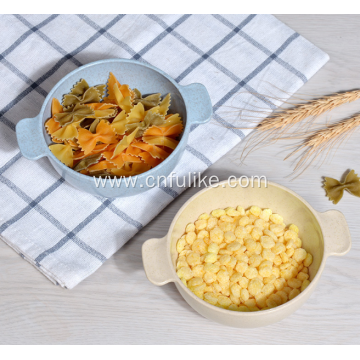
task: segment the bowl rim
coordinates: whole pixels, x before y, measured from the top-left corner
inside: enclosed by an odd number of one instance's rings
[[[317,221],[322,233],[324,247],[321,262],[318,270],[315,276],[305,290],[299,294],[299,295],[283,304],[269,309],[249,312],[235,311],[225,309],[212,305],[198,297],[184,285],[178,276],[171,261],[171,251],[170,247],[171,243],[171,235],[175,225],[179,217],[187,206],[197,197],[207,191],[211,191],[214,187],[207,187],[197,192],[183,204],[176,214],[170,225],[168,233],[165,235],[166,239],[167,256],[173,277],[175,286],[180,288],[195,301],[212,311],[216,311],[222,314],[238,317],[250,317],[270,315],[294,307],[295,301],[299,303],[303,299],[310,296],[323,272],[326,263],[325,240],[324,233],[319,215],[319,213],[303,198],[293,191],[284,186],[271,181],[267,181],[267,184],[278,188],[286,192],[300,200],[311,212]],[[228,180],[224,180],[217,183],[219,188],[222,184],[228,185]],[[230,182],[231,183],[236,182],[240,179],[238,177],[237,179]],[[292,309],[291,312],[295,311],[297,309]],[[264,182],[262,179],[260,183]]]
[[[140,184],[144,178],[154,175],[163,166],[170,163],[173,158],[180,152],[186,138],[190,131],[191,125],[188,120],[188,111],[186,104],[183,88],[183,86],[179,84],[165,72],[152,65],[143,63],[137,60],[131,59],[113,58],[91,62],[75,69],[59,80],[53,87],[44,100],[40,111],[37,117],[40,125],[46,151],[45,156],[59,165],[61,169],[72,174],[82,180],[92,184],[94,183],[93,176],[84,175],[67,166],[57,159],[50,150],[48,145],[45,139],[44,124],[42,120],[45,113],[46,106],[52,98],[54,93],[60,85],[73,75],[87,68],[107,63],[117,62],[122,63],[129,63],[148,68],[160,74],[173,84],[180,94],[185,105],[184,109],[187,117],[184,129],[179,143],[173,151],[163,162],[151,169],[138,175],[132,176],[138,178],[136,184]]]

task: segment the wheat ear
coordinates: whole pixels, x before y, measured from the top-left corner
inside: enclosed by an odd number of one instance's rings
[[[275,115],[266,118],[257,125],[253,134],[250,135],[244,148],[241,155],[242,161],[244,161],[251,151],[257,149],[275,142],[282,138],[285,133],[292,127],[305,119],[310,117],[314,118],[343,104],[354,101],[360,98],[360,90],[353,90],[347,92],[339,93],[310,101],[282,111],[275,113]],[[263,143],[266,139],[267,143]]]
[[[294,173],[302,169],[301,173],[306,170],[317,157],[325,150],[327,150],[326,157],[336,144],[340,145],[347,137],[351,136],[353,131],[355,131],[360,124],[360,114],[350,118],[339,122],[335,124],[316,131],[305,140],[303,144],[299,146],[284,159],[285,160],[302,150],[305,150],[294,169]]]
[[[266,118],[258,125],[257,130],[263,131],[275,128],[278,129],[283,129],[293,125],[309,117],[314,116],[316,117],[341,105],[350,102],[354,101],[360,98],[360,90],[355,90],[323,97],[323,98],[312,100],[307,103],[298,105],[293,108],[284,111],[272,117]]]

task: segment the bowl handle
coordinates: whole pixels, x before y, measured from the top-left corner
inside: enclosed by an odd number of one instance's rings
[[[186,104],[187,112],[187,120],[191,125],[196,124],[203,124],[208,122],[211,118],[213,113],[211,100],[208,92],[204,85],[198,83],[194,83],[187,86],[181,86],[182,94]]]
[[[16,126],[16,134],[19,147],[21,152],[24,157],[32,160],[36,160],[46,155],[46,145],[40,128],[39,132],[39,125],[38,116],[34,118],[27,118],[20,121]]]
[[[173,281],[174,281],[174,276],[172,273],[168,257],[167,248],[166,244],[167,236],[159,239],[154,238],[146,241],[142,247],[142,255],[143,263],[146,275],[149,281],[158,286],[161,286]]]
[[[349,229],[344,215],[340,211],[336,210],[331,210],[319,214],[321,219],[322,227],[324,234],[323,234],[326,239],[325,246],[325,256],[341,256],[345,254],[350,251],[351,245],[351,237]]]

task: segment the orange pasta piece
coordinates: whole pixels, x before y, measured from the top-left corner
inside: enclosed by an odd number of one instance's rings
[[[51,109],[52,117],[54,117],[54,115],[58,113],[62,113],[63,112],[63,108],[61,104],[58,99],[54,98],[53,97],[52,102]]]
[[[46,121],[45,126],[48,133],[48,134],[52,134],[61,128],[60,124],[54,118],[50,118],[50,119]]]
[[[74,152],[74,159],[79,160],[80,160],[86,157],[86,156],[90,156],[95,154],[103,152],[109,145],[105,144],[99,144],[95,146],[95,147],[89,154],[85,155],[85,154],[82,150],[78,150]],[[69,144],[70,142],[72,140],[69,140]]]
[[[142,162],[143,163],[134,163],[131,168],[129,167],[122,169],[114,169],[110,170],[113,175],[121,177],[122,176],[124,177],[135,176],[150,170],[151,166]]]
[[[124,153],[122,154],[121,155],[125,163],[126,162],[140,163],[143,161],[137,156],[132,155]]]
[[[122,85],[118,86],[119,88],[119,89],[124,97],[130,97],[130,98],[134,97],[133,91],[130,89],[129,85],[124,85],[126,84]]]
[[[103,160],[93,165],[92,164],[89,168],[88,166],[88,171],[92,172],[97,171],[109,169],[113,169],[117,167],[116,166],[108,161],[104,160]]]
[[[52,135],[51,136],[52,142],[59,144],[63,144],[64,141],[59,139],[58,139]]]
[[[126,150],[126,154],[137,156],[139,156],[139,154],[143,151],[140,148],[132,146],[134,142],[130,144]]]
[[[107,161],[112,163],[116,165],[117,168],[122,168],[126,162],[133,162],[135,163],[142,162],[140,158],[136,156],[123,152],[119,154],[113,158],[113,152],[109,151],[107,151],[102,154]]]
[[[110,72],[107,84],[107,90],[108,96],[103,99],[105,100],[103,101],[112,103],[115,99],[115,96],[113,91],[114,87],[115,83],[116,84],[120,87],[121,85],[112,72]]]
[[[85,105],[88,106],[92,109],[94,110],[94,115],[88,117],[93,118],[108,118],[116,115],[117,110],[113,108],[117,106],[115,104],[105,103],[91,103]]]
[[[116,115],[117,110],[113,108],[117,107],[116,106],[115,104],[99,103],[92,103],[90,104],[86,104],[86,106],[87,106],[94,110],[94,115],[88,116],[91,118],[108,118]]]
[[[103,120],[98,124],[96,129],[96,133],[94,134],[89,131],[85,129],[80,128],[78,131],[79,135],[78,138],[78,142],[82,150],[83,150],[86,156],[96,147],[97,142],[101,142],[107,144],[112,144],[117,142],[116,138],[115,133],[110,125]]]
[[[170,154],[161,148],[155,145],[151,145],[140,141],[132,144],[133,147],[136,147],[144,151],[149,153],[152,157],[157,158],[163,159],[167,158]]]
[[[58,113],[62,113],[63,112],[63,108],[58,99],[54,98],[53,97],[51,108],[52,118],[46,121],[45,126],[48,133],[49,134],[51,135],[52,134],[61,128],[61,126],[59,122],[58,122],[54,119],[54,115]],[[60,141],[56,141],[54,142],[58,142]]]
[[[69,144],[73,147],[78,148],[78,145],[76,141],[70,139],[68,140],[67,140]]]
[[[171,136],[176,137],[182,132],[183,128],[182,124],[175,124],[177,125],[163,126],[152,126],[145,131],[144,136],[163,136],[167,137]]]
[[[114,90],[115,84],[119,90],[124,98],[129,97],[131,101],[135,97],[135,93],[130,89],[128,85],[121,85],[112,72],[110,72],[109,78],[107,84],[107,89],[108,95],[105,99],[104,97],[104,102],[108,102],[111,103],[116,104],[116,96]]]
[[[151,165],[149,166],[154,167],[160,164],[162,161],[163,160],[152,157],[148,152],[141,152],[139,155],[145,163]]]
[[[135,173],[140,174],[146,171],[150,170],[150,165],[143,162],[141,163],[135,163],[132,165],[132,169]]]
[[[102,154],[105,159],[110,162],[116,166],[116,168],[120,169],[124,166],[125,162],[121,154],[116,157],[112,159],[113,153],[114,152],[107,151]]]

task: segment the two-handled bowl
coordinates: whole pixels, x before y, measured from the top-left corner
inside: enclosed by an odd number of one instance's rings
[[[24,157],[35,160],[46,156],[55,169],[68,183],[81,190],[91,194],[110,198],[136,195],[149,189],[146,183],[147,176],[152,176],[156,179],[161,176],[167,177],[173,170],[178,163],[186,147],[191,127],[197,124],[203,124],[209,121],[212,115],[212,107],[209,95],[205,87],[197,83],[186,86],[179,85],[170,77],[162,71],[150,65],[133,60],[121,59],[108,59],[87,64],[71,72],[56,84],[47,96],[38,115],[34,118],[27,118],[20,121],[16,127],[16,131],[19,147]],[[84,175],[66,166],[53,155],[48,147],[51,142],[51,137],[47,134],[44,124],[51,115],[51,104],[53,97],[61,100],[64,94],[68,93],[75,83],[84,78],[90,86],[105,84],[109,76],[109,72],[113,72],[122,84],[127,84],[132,88],[138,88],[143,94],[160,93],[164,95],[171,93],[171,101],[170,112],[179,113],[184,123],[184,129],[179,144],[169,157],[156,167],[138,176],[135,186],[113,186],[108,182],[103,186],[97,186],[93,177]]]
[[[207,318],[222,324],[240,328],[249,328],[265,326],[281,320],[299,309],[315,290],[325,266],[326,259],[330,256],[340,256],[345,254],[351,249],[351,236],[344,215],[336,209],[321,213],[313,209],[311,205],[294,192],[280,185],[270,182],[266,188],[265,183],[254,181],[254,187],[233,187],[239,180],[228,183],[228,181],[220,182],[218,188],[209,187],[200,191],[188,200],[180,209],[171,223],[169,231],[163,238],[151,239],[145,242],[142,248],[143,263],[147,277],[154,284],[159,286],[172,282],[189,305],[202,315]],[[233,207],[239,205],[246,208],[255,205],[264,208],[271,208],[273,212],[283,215],[285,224],[295,223],[298,227],[303,248],[313,256],[313,262],[309,268],[310,282],[309,286],[296,297],[282,305],[270,309],[253,312],[242,312],[223,309],[212,305],[199,298],[184,285],[176,273],[176,262],[178,255],[176,248],[177,240],[183,235],[186,225],[195,221],[201,213],[208,213],[217,208]]]

